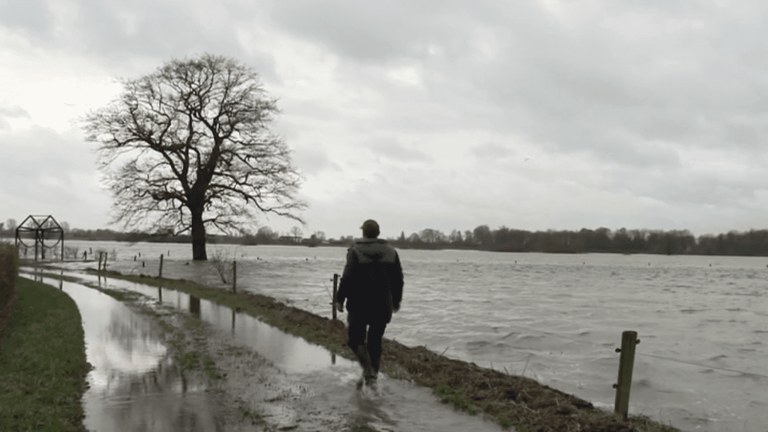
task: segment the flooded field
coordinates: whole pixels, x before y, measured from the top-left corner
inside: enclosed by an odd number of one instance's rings
[[[423,345],[456,358],[534,378],[543,383],[592,401],[595,405],[612,409],[618,362],[617,348],[623,330],[637,330],[641,343],[638,347],[629,411],[687,430],[764,432],[768,427],[764,413],[768,407],[768,368],[763,360],[768,353],[768,260],[761,258],[665,256],[503,254],[468,251],[405,251],[400,251],[406,278],[403,307],[387,330],[387,336],[409,345]],[[343,270],[345,249],[339,248],[267,247],[219,247],[221,257],[238,259],[238,288],[281,298],[296,306],[330,317],[330,278]],[[160,254],[164,254],[164,277],[192,279],[224,287],[212,263],[192,262],[190,245],[68,242],[82,251],[102,249],[117,255],[110,268],[126,273],[157,275]],[[71,263],[74,269],[91,264]]]

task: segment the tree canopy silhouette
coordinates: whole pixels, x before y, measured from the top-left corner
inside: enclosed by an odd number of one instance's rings
[[[275,99],[268,96],[262,87],[256,71],[233,59],[207,54],[195,58],[169,61],[152,73],[137,79],[122,80],[123,93],[105,107],[90,113],[83,120],[88,141],[98,142],[99,165],[114,199],[114,223],[122,222],[126,228],[149,228],[169,234],[191,233],[194,260],[206,260],[206,227],[225,233],[242,232],[256,224],[259,214],[271,213],[302,221],[299,213],[307,206],[296,198],[301,179],[291,162],[291,153],[285,141],[271,130],[271,123],[279,112]]]

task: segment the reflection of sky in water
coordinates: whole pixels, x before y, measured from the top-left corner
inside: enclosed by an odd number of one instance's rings
[[[102,327],[102,331],[98,336],[99,340],[96,348],[91,350],[95,360],[100,355],[99,362],[101,368],[95,370],[93,380],[97,381],[102,375],[115,371],[126,374],[145,372],[151,370],[166,353],[165,347],[157,340],[150,337],[148,324],[134,315],[125,313],[126,311],[119,308],[112,308],[110,321],[106,327]]]
[[[92,391],[99,391],[107,388],[111,378],[121,374],[136,374],[154,369],[166,352],[166,348],[152,332],[149,323],[129,310],[126,306],[107,295],[69,282],[63,282],[63,290],[75,300],[82,316],[85,333],[86,353],[88,360],[94,367],[89,376]]]
[[[200,383],[189,381],[180,376],[159,336],[145,318],[134,313],[123,304],[102,293],[75,283],[54,281],[46,281],[58,286],[75,301],[81,314],[85,336],[87,360],[94,366],[87,378],[89,387],[83,396],[83,404],[86,415],[84,424],[87,429],[95,431],[202,431],[215,430],[218,421],[212,415],[206,387]]]
[[[209,323],[216,329],[230,334],[236,343],[244,345],[258,352],[277,366],[289,373],[304,372],[325,368],[334,362],[341,363],[351,362],[340,357],[334,360],[331,354],[324,348],[307,342],[303,339],[278,330],[245,313],[238,313],[227,307],[193,297],[191,302],[189,294],[165,289],[161,290],[143,285],[121,280],[106,278],[106,283],[108,287],[136,291],[156,300],[162,295],[162,302],[179,310],[188,311]],[[76,275],[79,277],[96,279],[92,276]]]

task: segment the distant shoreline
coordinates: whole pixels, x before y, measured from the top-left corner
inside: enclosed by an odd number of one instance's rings
[[[428,250],[474,250],[491,252],[573,254],[597,253],[631,255],[638,254],[667,255],[722,256],[768,257],[768,230],[732,231],[726,234],[700,236],[696,239],[689,231],[611,230],[602,227],[596,230],[532,232],[502,228],[491,230],[484,226],[482,230],[466,231],[464,235],[455,232],[448,236],[433,230],[423,230],[421,236],[415,233],[408,237],[401,233],[400,237],[385,239],[393,246],[399,249]],[[263,246],[348,247],[356,240],[350,236],[339,239],[307,238],[274,235],[267,237],[258,235],[226,236],[208,235],[207,245],[225,244],[251,246]],[[191,236],[185,235],[178,236],[132,232],[126,233],[109,230],[73,230],[65,235],[65,241],[98,241],[191,244]],[[0,231],[0,237],[13,243],[15,236],[11,230]]]

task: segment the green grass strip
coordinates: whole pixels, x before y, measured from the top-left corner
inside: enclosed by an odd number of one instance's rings
[[[82,431],[84,414],[81,399],[86,387],[85,378],[90,368],[85,355],[84,333],[80,314],[76,304],[68,295],[51,286],[23,278],[17,278],[17,300],[11,313],[7,325],[0,336],[0,423],[3,431],[43,430],[48,431]]]

